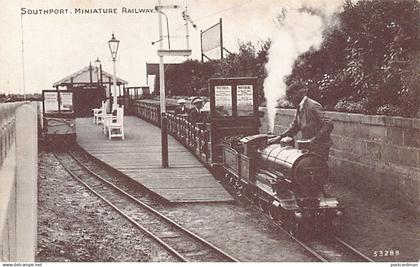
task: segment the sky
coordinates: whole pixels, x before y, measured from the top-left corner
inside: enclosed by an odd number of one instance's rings
[[[158,0],[124,0],[120,1],[102,0],[15,0],[0,0],[0,68],[2,75],[0,81],[0,93],[40,92],[44,89],[51,89],[53,83],[87,66],[99,57],[105,71],[112,73],[112,62],[107,42],[113,32],[120,41],[117,62],[117,76],[128,81],[128,86],[140,86],[146,84],[145,63],[159,63],[157,52],[159,44],[152,45],[152,42],[159,39],[158,21],[158,13],[143,13],[135,14],[123,13],[121,9],[153,9]],[[169,20],[172,49],[186,49],[184,22],[180,14],[187,5],[190,17],[198,27],[194,30],[190,25],[190,47],[192,51],[191,59],[200,59],[200,30],[204,30],[218,22],[219,18],[223,18],[223,37],[224,47],[232,52],[237,51],[239,40],[256,42],[264,40],[276,34],[274,18],[283,6],[293,4],[292,0],[176,0],[172,1],[162,0],[163,5],[179,5],[183,8],[165,10]],[[118,14],[74,14],[77,8],[88,9],[111,8],[116,10]],[[36,9],[61,9],[68,14],[28,14]],[[186,57],[165,57],[165,62],[183,62]],[[327,9],[329,1],[335,3],[340,0],[321,0]],[[167,48],[167,40],[165,39],[163,48]],[[164,19],[164,30],[166,34],[166,23]],[[27,14],[22,14],[24,8]]]

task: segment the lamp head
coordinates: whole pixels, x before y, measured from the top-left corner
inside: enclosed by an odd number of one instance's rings
[[[101,62],[98,57],[97,58],[94,62],[94,64],[99,66],[100,63],[101,65]]]
[[[113,32],[112,37],[108,42],[112,58],[114,60],[116,59],[118,50],[119,44],[120,41],[115,38],[114,34]]]

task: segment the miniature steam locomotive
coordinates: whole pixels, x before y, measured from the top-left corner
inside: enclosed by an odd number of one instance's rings
[[[210,110],[208,115],[209,119],[204,124],[204,130],[188,122],[183,118],[169,115],[169,132],[189,149],[206,166],[219,176],[225,177],[238,190],[240,194],[256,203],[271,217],[282,224],[292,234],[297,235],[310,232],[334,231],[338,231],[342,220],[344,209],[335,198],[328,197],[324,191],[328,176],[328,164],[320,157],[299,146],[295,149],[294,142],[270,144],[272,136],[265,134],[259,134],[260,118],[261,113],[258,108],[258,84],[256,78],[248,77],[236,78],[213,78],[209,80]],[[159,107],[149,108],[150,104],[143,103],[138,107],[140,117],[159,125]]]
[[[343,209],[335,198],[327,197],[324,190],[328,174],[328,164],[317,155],[306,150],[294,148],[290,143],[272,144],[268,145],[268,134],[258,134],[242,138],[236,145],[225,144],[223,148],[223,167],[230,182],[244,195],[252,200],[273,218],[283,224],[288,231],[294,235],[310,231],[335,231],[340,226]]]

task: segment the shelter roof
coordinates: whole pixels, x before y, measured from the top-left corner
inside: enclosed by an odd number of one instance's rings
[[[90,77],[90,68],[92,68],[92,73],[93,79],[96,83],[97,77],[97,73],[99,69],[100,68],[93,66],[87,66],[82,69],[72,74],[65,77],[58,81],[53,84],[54,87],[60,85],[73,83],[77,84],[84,83],[89,83],[91,82]],[[113,76],[109,73],[103,70],[102,71],[102,79],[105,84],[110,79],[112,80]],[[118,77],[115,79],[117,80],[117,84],[128,84],[128,82]]]

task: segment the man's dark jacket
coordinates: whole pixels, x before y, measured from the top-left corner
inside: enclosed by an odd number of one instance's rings
[[[305,140],[314,138],[310,146],[310,150],[318,154],[327,160],[330,146],[331,148],[332,142],[330,135],[333,128],[331,120],[326,117],[322,105],[316,101],[309,98],[310,97],[305,97],[299,105],[294,118],[288,129],[281,135],[293,137],[300,131],[302,132],[302,140]]]

